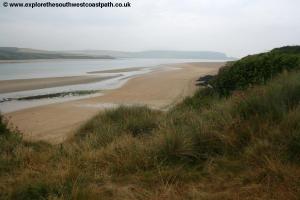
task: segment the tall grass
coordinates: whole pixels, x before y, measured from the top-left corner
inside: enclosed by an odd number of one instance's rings
[[[300,73],[289,73],[280,76],[265,86],[261,86],[238,93],[227,99],[220,100],[218,96],[212,104],[201,109],[182,109],[183,104],[167,113],[151,110],[145,107],[121,107],[98,115],[79,130],[75,138],[68,143],[57,146],[52,146],[41,143],[25,143],[20,140],[13,140],[19,142],[12,142],[1,134],[2,149],[1,154],[1,177],[0,186],[2,199],[120,199],[154,199],[159,198],[174,199],[191,198],[218,199],[225,198],[234,199],[236,192],[240,193],[239,198],[251,197],[265,199],[295,199],[300,194],[298,184],[300,180],[299,139],[300,126],[299,103]]]

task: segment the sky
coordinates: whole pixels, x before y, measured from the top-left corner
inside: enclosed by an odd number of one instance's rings
[[[273,48],[288,45],[300,45],[300,0],[111,0],[111,2],[131,2],[131,8],[15,8],[6,8],[1,5],[5,0],[1,0],[0,11],[0,46],[9,46],[50,50],[110,50],[133,51],[156,50],[216,51],[225,53],[229,56],[240,57],[255,53],[267,51]],[[93,0],[68,0],[71,2],[100,2]],[[46,2],[50,0],[26,0],[26,2]],[[9,2],[25,2],[24,0],[6,0]],[[66,2],[67,0],[61,0],[58,2]]]

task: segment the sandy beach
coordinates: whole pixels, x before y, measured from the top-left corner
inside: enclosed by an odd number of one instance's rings
[[[55,144],[61,143],[73,135],[78,128],[87,121],[102,110],[120,105],[145,105],[157,109],[166,109],[182,100],[185,97],[193,94],[197,88],[194,82],[201,76],[209,74],[215,74],[224,63],[187,63],[185,64],[174,64],[173,67],[179,68],[175,70],[167,70],[163,68],[159,70],[130,79],[126,84],[119,88],[112,90],[106,91],[103,96],[96,97],[80,100],[54,104],[32,108],[10,113],[5,115],[24,135],[25,140],[37,141],[41,140]]]

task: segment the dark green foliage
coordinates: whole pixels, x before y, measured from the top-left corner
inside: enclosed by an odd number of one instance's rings
[[[21,186],[14,191],[12,195],[11,199],[18,200],[46,200],[50,192],[49,186],[43,183],[35,183],[33,184],[25,185]]]
[[[219,73],[211,82],[217,92],[221,95],[225,96],[229,95],[232,91],[239,90],[243,90],[251,86],[258,84],[265,84],[266,82],[285,70],[289,71],[295,69],[299,69],[300,65],[300,54],[298,50],[300,48],[297,46],[295,47],[286,47],[282,49],[277,49],[268,53],[258,54],[259,55],[248,56],[238,61],[231,63],[220,69]]]
[[[276,48],[274,49],[270,52],[276,53],[280,53],[295,54],[300,54],[300,46],[284,46],[286,47]]]
[[[8,130],[6,122],[5,122],[3,117],[0,113],[0,137],[9,133],[9,130]]]
[[[293,162],[295,162],[300,163],[300,130],[299,128],[296,132],[292,133],[291,132],[291,136],[288,141],[288,151],[289,159]]]
[[[25,97],[17,98],[17,100],[33,100],[40,99],[51,98],[60,97],[71,96],[75,96],[88,95],[93,94],[99,91],[95,90],[81,90],[83,91],[78,90],[80,91],[63,92],[50,94],[40,95]]]

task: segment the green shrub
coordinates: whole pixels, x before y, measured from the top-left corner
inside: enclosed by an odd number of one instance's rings
[[[272,52],[277,53],[281,53],[296,54],[300,54],[300,46],[284,46],[286,47],[276,48],[271,51]]]
[[[218,74],[211,82],[214,88],[220,95],[224,96],[228,96],[232,91],[239,90],[243,90],[251,86],[258,84],[265,84],[266,82],[285,70],[289,71],[295,69],[299,69],[300,65],[300,54],[298,50],[296,50],[300,47],[287,47],[282,50],[278,49],[270,52],[246,57],[233,63],[230,63],[224,67],[220,69]]]

